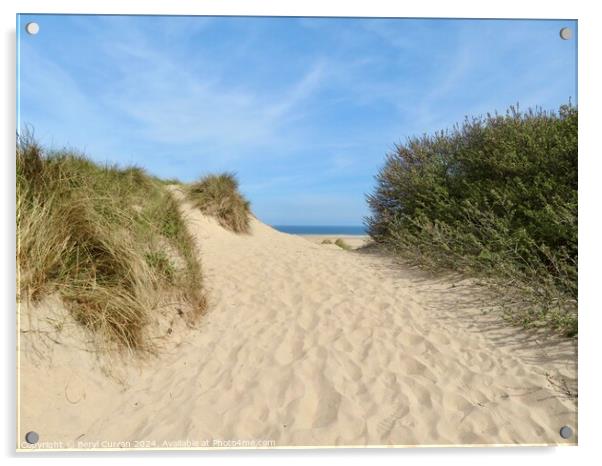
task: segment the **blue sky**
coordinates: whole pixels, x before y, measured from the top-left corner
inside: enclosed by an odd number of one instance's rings
[[[467,116],[503,110],[519,101],[521,107],[538,106],[551,110],[577,97],[575,40],[564,41],[559,38],[560,27],[577,27],[576,21],[277,18],[215,18],[203,17],[21,15],[19,31],[29,20],[40,23],[40,33],[35,36],[19,33],[19,125],[32,125],[39,141],[52,148],[74,147],[96,160],[139,165],[156,175],[190,181],[207,173],[235,171],[256,215],[266,223],[284,225],[359,225],[368,213],[365,198],[388,151],[408,137],[447,128]]]

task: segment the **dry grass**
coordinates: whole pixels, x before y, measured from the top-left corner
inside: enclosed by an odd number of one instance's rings
[[[97,165],[78,154],[68,151],[47,153],[32,140],[24,139],[17,146],[17,233],[18,299],[38,300],[48,293],[58,293],[76,320],[112,347],[140,350],[153,348],[147,337],[147,327],[154,313],[163,305],[166,298],[182,303],[190,321],[205,310],[206,302],[202,289],[201,271],[192,239],[187,232],[176,203],[169,193],[140,167],[123,168]]]
[[[352,249],[351,246],[346,243],[343,239],[339,238],[335,240],[334,244],[341,248],[345,250],[350,250]]]
[[[209,175],[190,185],[187,190],[187,194],[189,198],[203,213],[215,217],[222,226],[227,229],[236,233],[249,233],[250,229],[250,203],[240,193],[238,189],[238,182],[235,176],[229,173],[218,175]]]

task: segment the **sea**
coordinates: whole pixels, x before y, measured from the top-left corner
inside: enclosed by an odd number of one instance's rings
[[[274,228],[279,231],[290,234],[301,235],[367,235],[366,228],[363,226],[308,226],[286,225],[273,225]]]

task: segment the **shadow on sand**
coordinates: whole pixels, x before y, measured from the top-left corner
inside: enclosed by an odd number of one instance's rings
[[[527,329],[513,325],[504,318],[493,292],[475,280],[454,272],[432,273],[394,258],[382,247],[373,242],[355,251],[355,253],[378,258],[370,265],[376,272],[393,276],[403,282],[405,287],[416,290],[415,299],[421,303],[424,308],[437,314],[439,322],[444,324],[448,321],[466,330],[486,337],[495,346],[509,351],[530,365],[551,367],[552,371],[546,373],[549,383],[561,396],[576,399],[578,394],[577,381],[577,339],[564,337],[550,330],[544,329]],[[456,312],[450,313],[450,308]]]

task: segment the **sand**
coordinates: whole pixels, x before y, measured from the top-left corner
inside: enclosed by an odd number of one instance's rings
[[[429,277],[399,266],[376,253],[344,250],[279,232],[253,218],[251,235],[237,235],[227,232],[214,221],[183,203],[192,233],[198,242],[209,298],[209,310],[195,329],[176,325],[159,354],[144,361],[109,361],[91,351],[92,346],[56,300],[49,299],[35,309],[21,305],[20,365],[21,373],[19,440],[30,430],[40,433],[40,441],[67,448],[301,446],[555,444],[576,444],[576,435],[565,441],[557,434],[562,425],[570,425],[576,432],[576,343],[507,327],[495,313],[483,314],[484,304],[471,283]]]

